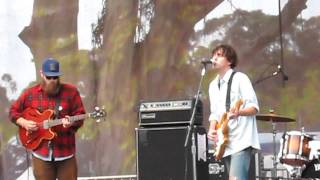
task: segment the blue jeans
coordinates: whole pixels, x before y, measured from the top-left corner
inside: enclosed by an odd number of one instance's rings
[[[229,179],[244,180],[248,180],[249,178],[249,170],[253,147],[252,149],[252,146],[241,151],[226,157],[224,159],[225,164],[229,175]]]

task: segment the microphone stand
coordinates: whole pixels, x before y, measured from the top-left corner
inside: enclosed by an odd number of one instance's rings
[[[273,73],[272,74],[265,77],[263,77],[260,79],[259,79],[253,83],[254,86],[259,83],[265,80],[269,79],[278,75],[279,74],[283,75],[282,76],[282,80],[285,81],[289,80],[288,79],[288,76],[284,73],[282,68],[279,64],[278,66],[278,70]]]
[[[270,75],[263,77],[260,79],[256,80],[253,84],[254,86],[259,83],[266,80],[271,78],[274,77],[279,74],[279,71],[277,71],[275,72]]]
[[[191,149],[192,155],[193,173],[193,180],[197,180],[196,162],[196,153],[195,136],[194,128],[195,114],[196,110],[199,99],[201,86],[202,85],[202,81],[206,71],[206,66],[204,63],[204,65],[201,72],[201,77],[198,88],[194,104],[191,117],[189,123],[188,129],[184,145],[185,148],[188,148],[189,141],[191,133],[192,133],[192,142]]]

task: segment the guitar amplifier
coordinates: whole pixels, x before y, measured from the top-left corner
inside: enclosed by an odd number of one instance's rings
[[[196,159],[195,166],[193,166],[191,144],[191,139],[189,139],[188,147],[184,147],[185,140],[188,130],[188,126],[176,126],[172,127],[142,127],[136,128],[136,147],[137,153],[136,160],[137,180],[193,180],[193,171],[196,170],[198,180],[208,180],[207,146],[207,138],[206,131],[204,127],[195,126],[194,130]]]
[[[142,102],[140,103],[138,117],[139,115],[139,127],[148,126],[157,126],[162,125],[160,126],[173,125],[189,125],[195,101],[195,99],[190,99],[186,100],[180,100],[162,101],[158,101]],[[197,104],[194,119],[195,117],[194,124],[197,125],[202,125],[203,115],[202,102],[199,100]]]

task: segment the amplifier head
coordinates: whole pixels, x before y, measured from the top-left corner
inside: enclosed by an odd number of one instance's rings
[[[186,100],[177,100],[157,101],[141,102],[139,108],[139,126],[149,126],[170,125],[186,125],[190,124],[190,121],[195,101],[195,99],[188,99]],[[202,125],[203,117],[202,102],[199,100],[196,107],[195,113],[195,117],[194,125]]]

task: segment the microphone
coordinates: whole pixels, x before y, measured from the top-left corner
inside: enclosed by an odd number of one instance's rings
[[[289,78],[288,77],[284,72],[281,66],[282,65],[278,65],[278,72],[280,72],[283,78],[283,81],[287,81]]]
[[[204,65],[211,64],[214,63],[210,60],[202,60],[201,63]]]

